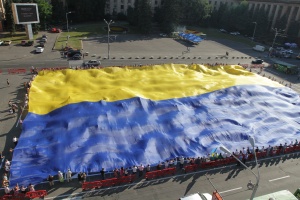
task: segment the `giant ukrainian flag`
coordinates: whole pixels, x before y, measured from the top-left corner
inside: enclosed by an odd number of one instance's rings
[[[55,175],[59,171],[65,171],[69,168],[74,172],[99,172],[103,166],[107,170],[142,164],[154,164],[177,156],[192,157],[203,156],[215,148],[224,145],[233,151],[250,145],[247,140],[248,135],[254,136],[258,146],[276,145],[293,140],[299,137],[300,109],[299,95],[289,88],[283,86],[278,83],[245,70],[240,66],[225,66],[207,67],[200,65],[168,65],[134,68],[129,67],[123,68],[112,67],[101,69],[49,71],[42,71],[33,81],[29,97],[29,112],[23,123],[23,130],[12,159],[11,178],[12,184],[18,184],[37,183],[43,180],[50,174]]]

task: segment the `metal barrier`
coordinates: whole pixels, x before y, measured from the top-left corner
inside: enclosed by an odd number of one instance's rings
[[[167,168],[162,170],[158,170],[150,172],[147,172],[145,176],[146,181],[147,180],[156,178],[164,176],[175,175],[176,171],[176,167],[172,167],[174,168]]]
[[[46,196],[47,195],[47,191],[45,190],[39,190],[35,191],[27,192],[25,195],[25,197],[31,199],[38,198],[42,198]]]
[[[10,69],[6,70],[8,71],[8,74],[17,74],[26,73],[26,69],[24,68],[20,68],[18,69]]]

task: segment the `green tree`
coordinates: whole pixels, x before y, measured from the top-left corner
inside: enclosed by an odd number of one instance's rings
[[[300,22],[296,21],[292,21],[289,26],[288,30],[287,31],[288,36],[292,38],[297,38],[298,36],[298,35],[300,28]]]
[[[127,10],[127,19],[130,25],[136,26],[138,24],[137,19],[137,13],[136,13],[134,8],[130,6],[129,6]]]
[[[223,24],[222,26],[221,21],[222,17],[227,10],[228,9],[227,4],[221,2],[220,5],[219,9],[216,9],[212,11],[211,15],[210,19],[211,17],[211,22],[212,26],[219,28],[223,28]]]
[[[52,6],[48,1],[44,0],[34,0],[34,3],[37,3],[39,12],[40,24],[36,24],[35,27],[37,32],[39,30],[41,25],[45,27],[43,28],[46,29],[46,25],[48,21],[51,21],[52,10]]]
[[[181,22],[186,24],[195,25],[200,25],[203,19],[207,18],[209,16],[211,8],[207,0],[190,0],[188,1],[184,0],[180,0],[181,9],[182,15]]]
[[[288,18],[287,14],[284,14],[283,16],[276,21],[275,26],[277,28],[282,30],[286,29],[287,22]]]
[[[151,5],[151,1],[149,0],[137,0],[135,1],[139,1],[137,9],[138,9],[138,27],[141,32],[145,34],[147,34],[151,32],[152,28],[152,16]]]
[[[14,34],[16,30],[15,29],[15,25],[12,12],[11,4],[13,3],[12,0],[6,0],[4,5],[5,9],[5,15],[6,19],[5,24],[8,30],[12,34]]]
[[[174,31],[179,24],[181,15],[180,16],[181,11],[180,8],[180,4],[179,0],[165,0],[163,5],[161,9],[159,10],[158,11],[157,15],[159,15],[161,19],[159,21],[162,31],[166,33],[170,33]]]
[[[65,13],[66,13],[65,9],[61,0],[51,0],[52,8],[52,20],[54,23],[61,22],[64,18],[65,20]]]
[[[269,18],[268,17],[267,12],[262,8],[261,8],[257,10],[253,16],[253,17],[252,21],[257,23],[256,34],[257,37],[263,37],[261,38],[267,37],[269,33],[268,26],[268,20],[265,20]]]
[[[66,3],[67,3],[67,7],[66,11],[70,11],[74,12],[74,14],[69,16],[71,19],[77,22],[94,21],[99,21],[103,19],[105,14],[105,8],[106,0],[75,0],[77,1],[71,0],[67,0]]]

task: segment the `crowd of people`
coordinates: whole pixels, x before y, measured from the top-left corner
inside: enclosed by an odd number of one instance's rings
[[[184,158],[183,156],[171,159],[161,162],[154,166],[149,164],[145,165],[141,164],[138,166],[135,165],[131,167],[120,167],[119,169],[115,168],[112,172],[105,171],[104,167],[100,172],[101,178],[103,181],[109,173],[110,177],[111,176],[118,178],[123,176],[127,176],[131,174],[136,174],[141,178],[145,172],[149,172],[155,170],[168,169],[166,168],[175,167],[180,170],[184,170],[184,166],[188,165],[199,164],[206,162],[227,158],[233,155],[245,163],[248,159],[249,155],[253,154],[253,150],[248,147],[240,150],[236,149],[232,154],[221,152],[215,152],[209,153],[204,156],[195,158],[186,157]],[[11,165],[10,161],[6,159],[3,167],[5,172],[3,174],[2,181],[2,185],[6,194],[16,194],[20,192],[25,193],[29,191],[35,191],[34,185],[30,184],[27,187],[23,185],[20,188],[18,184],[12,187],[9,180],[9,174]],[[272,146],[270,145],[266,148],[263,146],[259,148],[257,146],[254,150],[255,152],[266,152],[269,157],[271,154],[271,152],[279,150],[282,152],[288,147],[298,145],[298,141],[297,139],[289,144],[285,143],[284,145],[280,144],[279,146]],[[30,81],[24,83],[25,92],[24,99],[24,108],[28,107],[29,97],[29,92],[32,81],[36,78],[37,69],[33,67],[33,75]],[[72,172],[69,168],[65,175],[60,171],[58,171],[57,176],[57,181],[62,182],[66,181],[68,182],[72,181]],[[20,107],[13,101],[9,101],[9,112],[12,114],[16,113]],[[87,179],[87,175],[85,172],[81,172],[76,175],[80,184],[85,183]],[[56,178],[56,176],[50,174],[47,178],[50,186],[54,186],[54,182]],[[220,63],[210,64],[202,64],[208,67],[223,66],[228,65],[225,63]],[[15,136],[13,139],[14,146],[16,146],[18,142],[18,138]],[[78,70],[81,69],[87,69],[79,66],[78,66],[74,69]],[[11,148],[9,152],[13,153],[13,148]],[[1,152],[1,159],[4,159],[4,157]],[[91,66],[87,68],[98,68]],[[22,124],[22,120],[20,118],[20,124]],[[145,66],[153,66],[152,64]],[[137,65],[134,67],[138,67],[141,65]],[[123,65],[118,67],[124,67]],[[9,82],[7,79],[8,84],[9,86]]]
[[[206,162],[214,161],[228,158],[234,156],[238,159],[245,164],[249,157],[249,156],[255,154],[253,153],[265,152],[267,156],[272,156],[275,152],[284,153],[285,149],[289,147],[293,147],[297,145],[300,145],[297,139],[289,144],[281,144],[277,146],[273,146],[269,145],[268,147],[257,147],[253,149],[248,147],[246,148],[244,147],[240,150],[237,149],[231,153],[221,152],[217,150],[213,152],[207,154],[201,157],[184,157],[182,156],[160,162],[156,165],[151,165],[149,164],[145,165],[141,164],[130,167],[124,167],[116,168],[111,171],[106,171],[103,167],[100,172],[100,178],[104,181],[107,177],[112,178],[119,178],[123,176],[134,175],[138,177],[142,178],[145,173],[152,171],[166,169],[175,167],[178,172],[184,172],[185,168],[183,167],[190,165],[201,165],[201,163]],[[69,168],[65,175],[60,171],[58,172],[57,177],[57,181],[62,182],[66,181],[69,182],[72,180],[72,173]],[[87,179],[86,173],[82,172],[77,174],[78,182],[81,184],[85,183]],[[54,177],[51,175],[46,179],[49,181],[49,185],[53,186]],[[237,162],[238,167],[241,162]]]

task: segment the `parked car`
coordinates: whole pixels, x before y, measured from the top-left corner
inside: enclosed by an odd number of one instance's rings
[[[213,196],[207,193],[194,193],[196,194],[192,194],[181,198],[178,200],[210,200],[214,199],[211,197]]]
[[[24,40],[21,41],[21,46],[25,46],[26,45],[26,41]]]
[[[60,33],[61,31],[61,29],[57,28],[52,28],[51,31],[53,33]]]
[[[4,41],[0,40],[0,45],[2,45]]]
[[[253,47],[253,50],[263,52],[265,51],[265,47],[260,45],[257,45]]]
[[[295,58],[299,60],[300,60],[300,52],[297,57]]]
[[[261,59],[257,59],[255,60],[254,60],[250,63],[255,64],[262,64],[264,61]]]
[[[9,46],[11,43],[11,41],[9,40],[5,41],[4,41],[2,45],[7,46]]]
[[[220,32],[225,33],[226,33],[228,32],[224,29],[220,29]]]
[[[48,35],[44,34],[43,33],[42,38],[47,38],[47,36]]]
[[[85,61],[84,66],[98,66],[102,63],[98,60],[90,60],[86,62]]]
[[[25,45],[26,46],[33,46],[34,42],[35,41],[27,41]]]
[[[45,47],[45,43],[43,42],[39,42],[39,45],[37,46],[41,47]]]
[[[73,60],[81,60],[81,54],[76,54],[69,59]]]
[[[46,43],[47,42],[47,38],[42,38],[41,37],[40,42],[42,42]]]
[[[36,48],[35,52],[37,53],[41,53],[45,50],[44,49],[43,47],[36,47]]]
[[[241,34],[238,32],[230,32],[231,35],[236,35],[234,36],[239,35]]]
[[[79,50],[69,50],[71,51],[66,51],[68,52],[64,54],[68,56],[66,57],[70,57],[68,58],[72,57],[77,54],[82,55],[81,51]]]
[[[293,54],[294,53],[293,50],[287,49],[289,50],[284,49],[286,50],[282,50],[282,54],[283,53]]]
[[[292,54],[288,53],[284,52],[286,53],[282,53],[282,56],[285,58],[291,58],[292,56]]]

